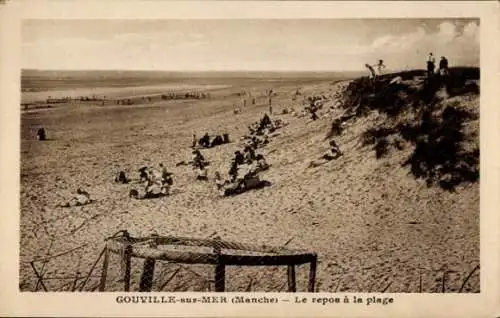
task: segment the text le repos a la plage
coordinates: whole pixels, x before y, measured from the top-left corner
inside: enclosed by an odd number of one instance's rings
[[[252,296],[242,295],[220,296],[210,296],[186,297],[174,295],[153,295],[149,296],[143,295],[120,295],[115,298],[116,303],[123,304],[285,304],[314,304],[322,306],[333,305],[349,304],[370,306],[377,305],[387,306],[394,303],[394,297],[371,296],[365,297],[353,295],[337,296],[294,296],[296,295],[275,297],[269,296]]]

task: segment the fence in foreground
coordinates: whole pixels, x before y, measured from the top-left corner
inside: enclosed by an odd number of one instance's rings
[[[296,292],[296,283],[295,266],[309,263],[308,292],[314,292],[316,275],[317,254],[311,252],[292,250],[282,247],[257,246],[253,245],[224,241],[219,238],[213,239],[199,239],[169,236],[152,235],[148,237],[131,237],[126,231],[122,231],[119,236],[114,236],[108,239],[102,254],[103,259],[99,291],[105,291],[109,264],[110,254],[119,255],[121,260],[121,271],[124,291],[130,291],[131,285],[132,259],[144,259],[140,277],[139,292],[151,292],[154,280],[156,261],[165,261],[170,263],[215,265],[214,282],[216,292],[224,292],[226,280],[226,267],[231,266],[287,266],[287,283],[289,292]]]

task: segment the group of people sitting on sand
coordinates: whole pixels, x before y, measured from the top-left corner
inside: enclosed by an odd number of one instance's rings
[[[173,184],[172,174],[161,162],[158,169],[151,167],[144,166],[139,169],[139,187],[134,189],[130,190],[129,195],[130,198],[141,199],[158,198],[169,194],[170,188]],[[115,178],[115,182],[124,184],[128,184],[131,180],[126,175],[125,171],[120,171]]]
[[[258,175],[259,172],[267,170],[270,166],[266,161],[263,155],[256,153],[257,145],[246,144],[242,151],[235,151],[234,156],[231,161],[228,173],[229,179],[224,181],[219,172],[215,172],[215,182],[220,195],[225,196],[236,194],[252,189],[262,187],[268,183],[264,181],[261,181]]]
[[[212,139],[210,136],[207,131],[200,139],[197,139],[196,134],[193,134],[192,147],[193,148],[199,147],[202,148],[210,148],[221,145],[225,144],[230,143],[229,136],[229,134],[225,133],[221,135],[215,135]]]
[[[320,96],[309,96],[307,99],[308,104],[306,104],[305,109],[311,115],[311,119],[314,121],[320,118],[316,114],[318,110],[320,110],[323,106],[323,104],[326,99],[327,98],[324,95]]]
[[[229,167],[228,178],[225,180],[218,171],[214,173],[215,182],[220,195],[224,196],[236,194],[258,187],[264,186],[269,183],[260,180],[257,174],[269,168],[269,166],[265,160],[263,155],[255,153],[258,148],[269,142],[267,138],[270,132],[273,132],[284,124],[280,121],[273,122],[266,113],[259,122],[253,124],[249,127],[251,136],[246,139],[242,150],[235,151]],[[208,143],[209,137],[206,133],[199,141],[193,134],[192,157],[190,161],[182,161],[176,164],[176,166],[189,165],[196,171],[196,180],[208,180],[207,167],[209,163],[197,147],[209,148],[217,137]],[[224,140],[228,140],[227,134],[224,138]],[[264,137],[260,139],[256,139],[256,137]],[[263,141],[265,137],[267,142]]]
[[[140,182],[142,186],[141,188],[131,190],[129,194],[131,198],[139,199],[156,198],[168,195],[170,192],[170,188],[173,184],[173,180],[172,175],[164,165],[160,163],[159,166],[161,171],[152,167],[143,167],[139,169],[140,175]]]
[[[286,125],[282,120],[278,119],[274,121],[270,119],[269,115],[265,114],[259,121],[255,122],[248,126],[249,134],[242,137],[242,140],[248,145],[255,148],[265,145],[269,143],[269,139],[276,130]]]

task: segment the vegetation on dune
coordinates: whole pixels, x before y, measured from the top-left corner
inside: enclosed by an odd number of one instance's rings
[[[423,70],[417,70],[383,75],[375,83],[365,77],[352,81],[342,93],[342,106],[346,111],[345,120],[362,117],[376,112],[385,119],[367,129],[361,136],[363,146],[372,146],[377,159],[385,157],[391,149],[403,150],[408,142],[412,146],[412,153],[401,164],[409,167],[411,174],[416,178],[425,180],[428,186],[437,185],[446,190],[453,191],[459,184],[477,182],[479,178],[479,150],[476,136],[466,131],[465,124],[478,119],[478,110],[468,108],[457,100],[449,101],[452,97],[479,94],[479,68],[451,68],[448,77],[435,76],[428,78]],[[333,122],[329,135],[339,135],[342,119]]]

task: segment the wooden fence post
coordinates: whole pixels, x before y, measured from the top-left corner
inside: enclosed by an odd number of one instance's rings
[[[105,290],[107,275],[109,260],[109,251],[107,247],[107,245],[105,248],[104,257],[101,274],[100,282],[99,287],[99,291],[101,292],[105,291]]]
[[[216,239],[215,242],[214,251],[217,256],[217,261],[215,271],[215,291],[218,292],[224,292],[225,290],[225,265],[221,260],[221,248],[219,243],[220,239]]]
[[[288,265],[287,269],[288,279],[288,292],[296,292],[296,281],[295,270],[295,266],[293,265]]]
[[[129,291],[130,291],[131,268],[131,258],[132,246],[127,242],[125,246],[124,255],[125,268],[124,275],[124,291],[128,292]]]
[[[308,292],[314,292],[315,285],[316,271],[317,261],[317,257],[315,254],[314,256],[310,263],[309,283],[308,286]]]
[[[155,259],[149,258],[144,260],[143,270],[141,275],[139,292],[150,292],[152,289],[154,275],[155,265]]]
[[[143,270],[141,275],[139,291],[142,292],[150,292],[152,289],[154,275],[155,267],[155,259],[152,258],[148,258],[144,260]],[[157,245],[158,234],[152,234],[151,237],[150,244],[149,244],[151,248],[157,248],[158,244]]]

